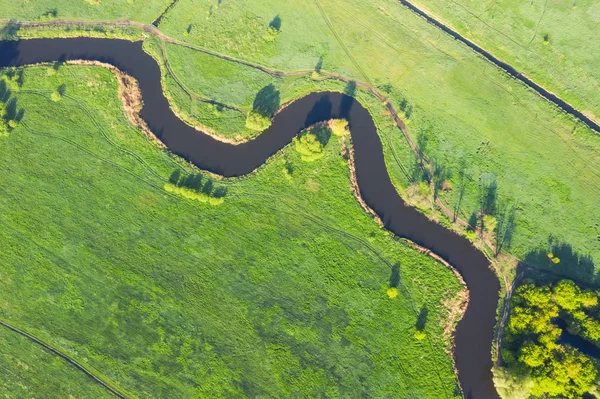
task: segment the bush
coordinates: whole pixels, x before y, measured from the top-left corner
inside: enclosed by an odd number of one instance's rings
[[[272,26],[271,26],[267,28],[267,30],[263,36],[263,39],[268,42],[274,42],[277,38],[280,32],[279,30]]]
[[[414,335],[417,340],[421,341],[425,339],[426,337],[426,335],[424,331],[417,330]]]
[[[332,120],[331,120],[329,125],[330,125],[331,130],[334,135],[340,137],[345,136],[349,133],[347,120],[343,119],[334,119]]]
[[[389,287],[386,291],[387,295],[389,299],[393,299],[397,298],[399,293],[397,288],[395,287]]]
[[[323,146],[316,135],[312,133],[307,131],[294,139],[295,148],[301,155],[302,160],[309,162],[322,158],[324,154]]]
[[[268,117],[261,114],[255,111],[248,112],[248,114],[245,125],[248,128],[255,131],[263,131],[267,129],[271,125],[271,121]]]
[[[166,183],[164,186],[165,191],[176,194],[188,199],[198,201],[212,205],[216,206],[221,204],[225,201],[223,197],[216,198],[202,192],[199,192],[191,188],[180,186],[170,183]]]
[[[51,100],[55,102],[57,102],[61,101],[62,97],[62,95],[57,91],[56,91],[51,94]]]

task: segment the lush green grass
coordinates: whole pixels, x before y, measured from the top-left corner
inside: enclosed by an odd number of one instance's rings
[[[423,151],[429,160],[451,170],[450,191],[439,194],[451,209],[458,203],[462,170],[466,181],[464,197],[460,203],[462,218],[466,220],[479,209],[480,185],[481,180],[495,180],[498,188],[498,204],[517,204],[517,228],[510,251],[521,259],[535,248],[544,247],[551,235],[572,245],[578,252],[591,255],[597,265],[600,261],[600,209],[597,205],[600,192],[600,138],[494,67],[463,45],[456,42],[393,1],[383,0],[368,2],[348,1],[343,6],[336,0],[309,2],[248,1],[199,4],[190,0],[180,0],[160,26],[161,30],[178,39],[268,66],[289,70],[314,68],[322,56],[324,70],[343,74],[361,81],[370,81],[389,96],[397,110],[404,99],[412,108],[408,129],[414,140],[426,132],[430,138]],[[417,192],[409,201],[428,207],[419,190],[409,189],[390,151],[386,148],[388,167],[399,188],[408,197]],[[177,63],[196,56],[183,54],[194,50],[168,48],[174,70],[181,71],[179,78],[191,87],[201,79]],[[274,42],[261,39],[275,15],[281,17],[281,30]],[[380,127],[390,123],[381,106],[372,101],[369,106]],[[379,131],[384,141],[390,140],[394,146],[403,147],[400,132],[390,133],[384,129]],[[207,9],[212,5],[210,14],[192,11],[203,7]]]
[[[415,4],[426,9],[470,39],[482,46],[560,96],[590,116],[600,120],[600,68],[598,68],[598,55],[600,51],[600,42],[597,36],[598,26],[600,22],[600,4],[594,0],[555,1],[537,0],[526,1],[514,0],[489,1],[463,0],[448,1],[440,0],[416,0]]]
[[[0,372],[3,377],[0,381],[0,391],[5,398],[23,398],[27,397],[54,398],[58,399],[83,397],[104,398],[113,398],[110,393],[90,378],[63,360],[43,350],[36,344],[24,337],[1,326],[0,331]]]
[[[156,19],[171,2],[171,0],[80,0],[73,1],[66,0],[0,0],[0,19],[35,20],[72,19],[93,20],[98,21],[105,20],[128,19],[149,23]]]
[[[339,396],[373,396],[454,397],[456,382],[448,353],[450,342],[443,334],[448,312],[443,302],[453,298],[461,287],[451,271],[384,232],[362,209],[351,193],[348,166],[340,154],[339,138],[332,136],[321,159],[306,163],[290,145],[248,178],[214,181],[214,186],[228,189],[224,204],[213,206],[167,193],[163,188],[173,171],[194,172],[148,142],[143,134],[128,124],[116,95],[116,82],[109,72],[99,68],[63,66],[51,77],[44,66],[25,69],[24,85],[16,95],[25,113],[21,125],[0,141],[0,171],[1,265],[0,315],[61,349],[138,397]],[[392,301],[387,294],[392,265],[399,264],[401,294]],[[427,307],[426,340],[415,339],[417,313]],[[56,103],[49,96],[63,83],[67,93]]]

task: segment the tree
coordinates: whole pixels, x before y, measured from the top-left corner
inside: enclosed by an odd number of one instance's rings
[[[301,155],[302,160],[310,162],[321,158],[324,154],[323,150],[323,146],[316,135],[309,131],[308,131],[294,139],[295,148]]]
[[[270,126],[271,122],[270,118],[255,111],[250,111],[248,114],[245,125],[248,128],[255,131],[264,131]]]

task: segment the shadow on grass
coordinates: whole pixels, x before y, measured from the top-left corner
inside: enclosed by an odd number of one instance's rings
[[[261,89],[257,94],[254,100],[253,105],[253,111],[267,117],[272,117],[279,107],[280,103],[280,93],[273,84],[269,84]]]
[[[552,283],[566,278],[574,281],[579,285],[586,287],[596,287],[600,286],[600,272],[596,272],[594,263],[591,256],[577,252],[570,244],[552,237],[550,237],[546,248],[539,248],[531,251],[522,258],[517,267],[517,275],[522,275],[527,278],[533,279],[537,283]]]

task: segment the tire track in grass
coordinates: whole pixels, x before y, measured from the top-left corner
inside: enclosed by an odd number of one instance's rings
[[[329,18],[320,4],[319,0],[314,0],[316,5],[320,12],[325,22],[336,39],[350,60],[360,73],[368,84],[371,86],[374,86],[370,80],[367,75],[358,63],[344,43],[334,28]]]
[[[26,338],[38,345],[50,353],[62,359],[82,372],[97,383],[105,388],[109,392],[118,398],[123,399],[128,399],[133,397],[125,394],[104,376],[83,365],[68,355],[58,349],[27,332],[4,320],[0,319],[0,326],[1,326]]]

